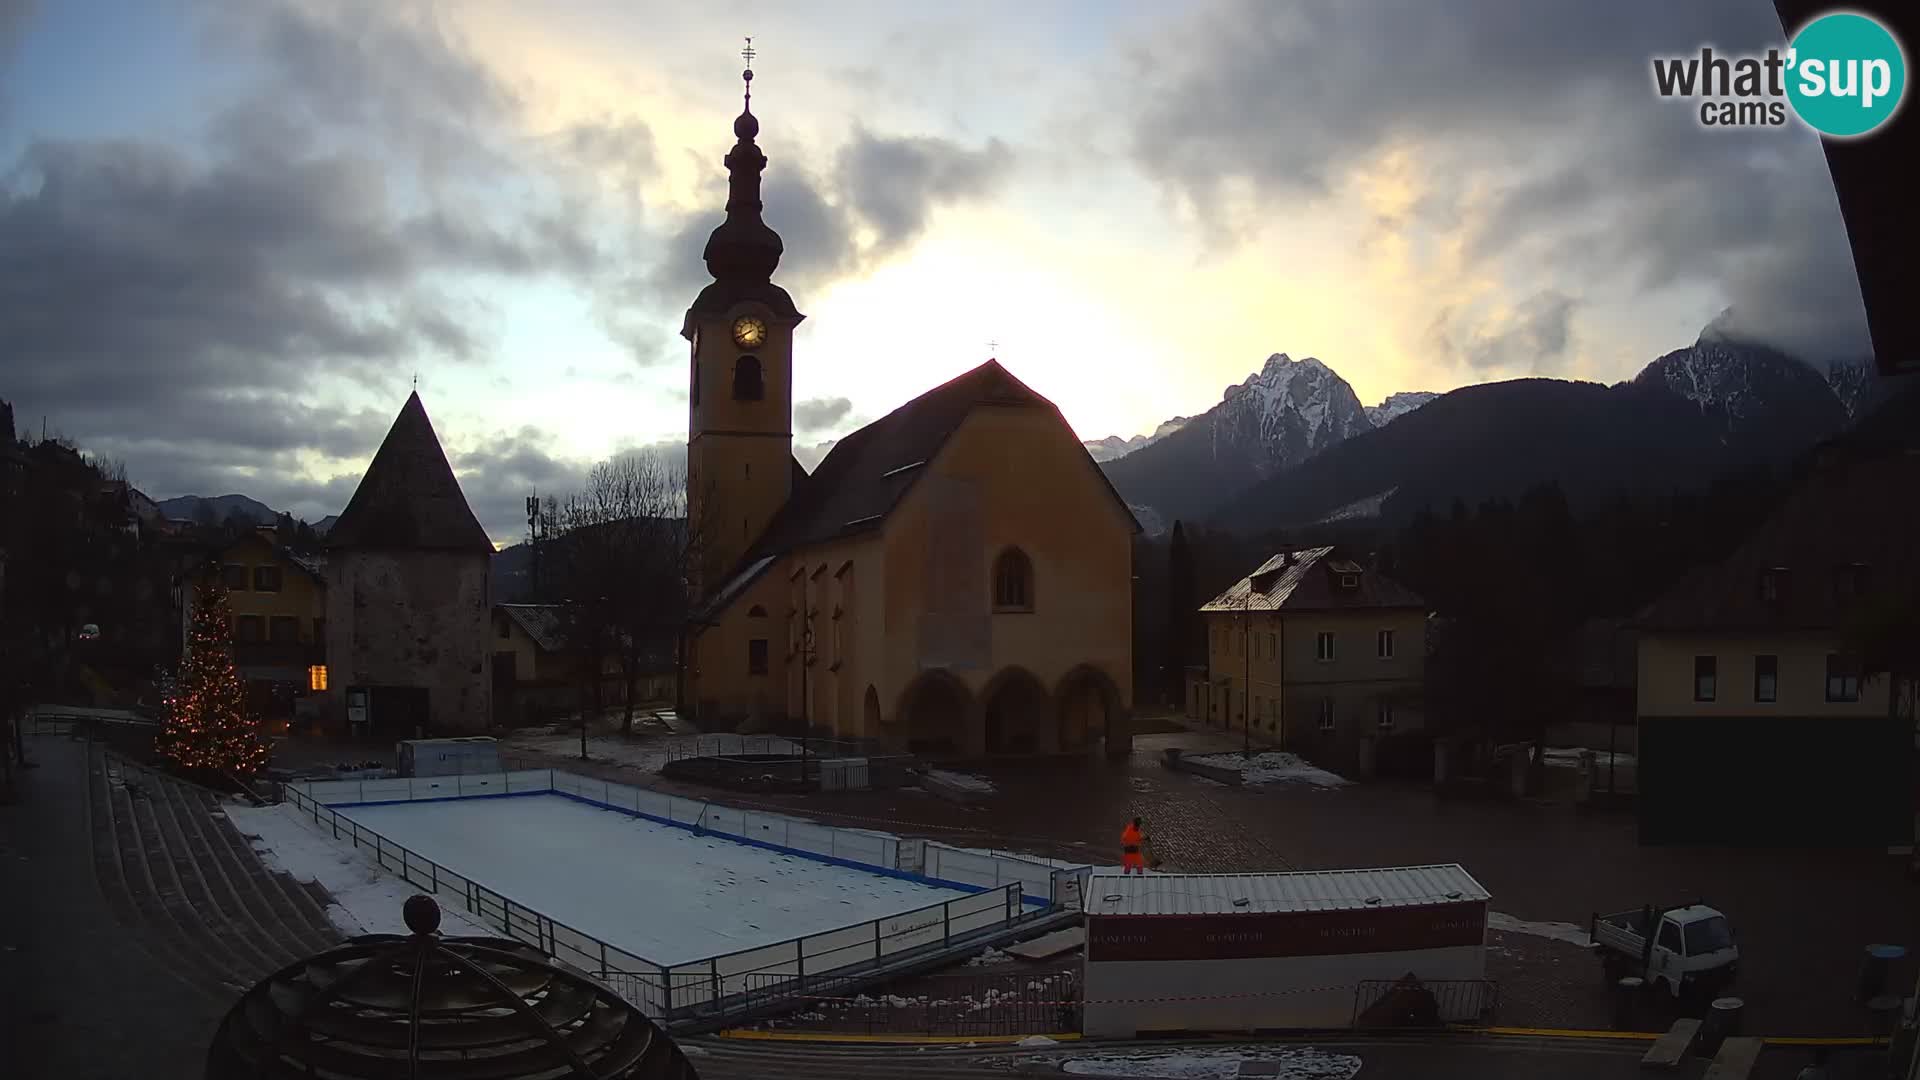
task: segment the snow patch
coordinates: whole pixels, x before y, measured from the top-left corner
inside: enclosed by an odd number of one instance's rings
[[[1327,788],[1345,787],[1352,782],[1330,771],[1315,766],[1294,754],[1281,751],[1266,751],[1249,757],[1238,752],[1198,755],[1189,759],[1203,765],[1239,771],[1244,785],[1296,782]]]
[[[969,959],[964,966],[969,967],[983,967],[1010,964],[1015,962],[1015,958],[1009,954],[995,947],[989,947],[979,954]]]
[[[407,898],[426,891],[383,870],[350,846],[343,847],[318,830],[292,803],[258,808],[229,802],[224,812],[239,831],[248,837],[266,865],[304,882],[317,883],[334,898],[326,911],[334,926],[347,936],[409,933],[401,911]],[[462,912],[442,903],[442,934],[498,936],[498,932],[469,920]]]
[[[1032,1035],[1018,1041],[1017,1046],[1032,1048],[1048,1047],[1060,1045],[1058,1041],[1044,1035]]]
[[[1590,946],[1591,940],[1587,927],[1565,922],[1534,922],[1522,920],[1503,913],[1488,911],[1487,924],[1489,930],[1540,937],[1563,942],[1585,948]]]
[[[993,782],[983,777],[937,769],[928,769],[926,774],[941,783],[955,789],[983,793],[993,793],[997,790]]]
[[[1117,1052],[1077,1057],[1065,1061],[1061,1071],[1074,1076],[1164,1078],[1171,1080],[1229,1080],[1240,1075],[1243,1063],[1275,1063],[1275,1072],[1263,1073],[1281,1080],[1349,1080],[1359,1072],[1363,1061],[1357,1056],[1304,1047],[1275,1050],[1198,1050],[1155,1052]]]

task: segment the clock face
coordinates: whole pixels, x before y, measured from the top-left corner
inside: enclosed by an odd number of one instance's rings
[[[733,337],[737,345],[743,348],[754,348],[764,344],[767,338],[767,326],[761,319],[751,315],[738,317],[734,322],[732,329]]]

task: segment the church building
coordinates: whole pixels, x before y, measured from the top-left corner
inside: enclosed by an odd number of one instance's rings
[[[688,488],[695,616],[688,637],[686,698],[705,726],[804,724],[814,733],[873,740],[921,754],[965,756],[1128,749],[1131,694],[1131,544],[1139,526],[1057,409],[992,358],[839,441],[810,476],[792,456],[793,340],[803,316],[773,277],[783,251],[782,239],[762,219],[761,176],[768,160],[757,146],[749,70],[747,106],[735,121],[726,220],[713,231],[703,254],[712,279],[686,312],[682,332],[691,344]]]
[[[417,734],[478,733],[491,721],[489,565],[494,548],[466,500],[416,392],[408,398],[343,512],[327,534],[326,587],[326,689],[333,699],[331,720],[356,734],[403,738]]]

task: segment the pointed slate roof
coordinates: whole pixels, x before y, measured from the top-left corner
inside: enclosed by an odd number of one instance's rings
[[[992,358],[981,365],[925,393],[836,443],[812,474],[797,482],[789,500],[741,564],[806,545],[879,527],[972,410],[980,406],[1039,407],[1059,414],[1056,406],[1015,377]],[[1138,532],[1140,528],[1104,473],[1088,457],[1088,464]]]
[[[1346,558],[1333,545],[1278,552],[1202,607],[1201,612],[1282,611],[1309,611],[1392,608],[1424,608],[1423,599],[1401,584]],[[1340,573],[1359,573],[1361,583],[1349,592],[1335,588],[1332,577]]]
[[[327,534],[328,548],[418,549],[493,552],[493,546],[465,499],[417,393],[410,395],[369,466],[351,500]]]

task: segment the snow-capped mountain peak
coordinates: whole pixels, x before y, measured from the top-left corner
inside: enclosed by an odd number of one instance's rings
[[[1432,401],[1442,395],[1434,392],[1399,392],[1388,396],[1380,405],[1366,407],[1365,412],[1375,428],[1382,427],[1396,419]]]
[[[1702,413],[1720,415],[1733,425],[1758,417],[1764,410],[1816,385],[1831,392],[1822,376],[1802,361],[1766,345],[1732,340],[1710,327],[1691,347],[1673,351],[1652,362],[1636,378],[1634,382],[1661,386],[1695,404]]]
[[[1083,445],[1097,463],[1113,460],[1158,442],[1184,427],[1192,418],[1176,416],[1159,424],[1151,435],[1135,435],[1129,438],[1113,435],[1099,439],[1083,441]]]
[[[1213,417],[1216,446],[1223,441],[1265,447],[1267,468],[1294,464],[1354,434],[1370,430],[1373,426],[1348,383],[1315,357],[1295,361],[1283,352],[1268,357],[1261,370],[1241,383],[1227,387]]]

